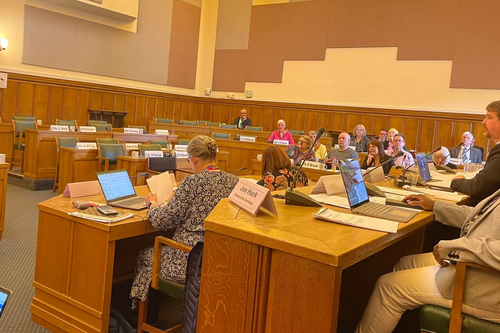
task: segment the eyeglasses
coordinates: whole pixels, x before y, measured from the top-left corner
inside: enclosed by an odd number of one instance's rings
[[[307,142],[303,140],[298,140],[298,143],[302,143],[304,144]]]
[[[392,140],[395,142],[404,142],[404,140],[400,140],[402,139],[398,140]]]
[[[188,163],[191,163],[191,156],[187,156],[189,157],[186,159]]]

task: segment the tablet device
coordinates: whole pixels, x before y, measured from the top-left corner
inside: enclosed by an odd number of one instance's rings
[[[11,293],[11,291],[4,288],[0,287],[0,317],[1,317],[3,313],[9,297]]]

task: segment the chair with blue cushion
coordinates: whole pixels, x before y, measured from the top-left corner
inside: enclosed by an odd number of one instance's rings
[[[178,140],[177,144],[180,145],[189,145],[190,141],[190,139],[178,139]]]
[[[17,115],[12,117],[13,120],[22,121],[35,121],[36,123],[36,118],[32,116],[23,116]]]
[[[74,126],[76,130],[78,128],[76,120],[62,120],[56,119],[56,124],[60,126]]]
[[[78,137],[57,137],[55,138],[56,144],[56,175],[54,180],[53,191],[54,193],[58,185],[59,173],[60,165],[59,167],[60,161],[60,147],[72,148],[76,148],[75,147],[78,141]]]
[[[116,168],[117,160],[117,156],[125,156],[125,146],[122,144],[98,144],[98,152],[97,159],[101,161],[101,165],[104,164],[104,171],[110,170],[110,165]]]
[[[140,145],[139,146],[139,155],[143,157],[145,157],[145,152],[148,151],[161,151],[161,146],[158,144],[152,144],[144,145],[146,144],[142,144]]]
[[[91,122],[92,125],[90,125],[96,128],[96,132],[101,132],[105,131],[110,132],[112,131],[112,126],[111,124],[107,124]]]
[[[198,124],[198,122],[196,121],[186,120],[182,120],[182,124],[181,122],[182,125],[197,126]]]
[[[232,124],[221,124],[220,126],[221,128],[230,129],[236,129],[236,125]]]
[[[158,123],[173,124],[173,120],[168,118],[156,118],[156,122]]]
[[[467,267],[472,267],[476,269],[484,270],[496,273],[500,280],[500,272],[474,263],[457,262],[456,267],[456,272],[451,311],[450,309],[434,305],[424,305],[420,312],[420,327],[422,333],[500,333],[500,324],[477,318],[473,316],[461,313],[464,290],[466,273]]]
[[[138,125],[128,125],[128,128],[135,128],[142,129],[142,130],[145,135],[147,133],[146,126]]]
[[[230,134],[222,133],[215,133],[214,131],[213,136],[213,138],[216,139],[230,139]]]
[[[220,123],[216,122],[207,122],[207,126],[218,127],[220,127]]]
[[[149,142],[147,142],[151,145],[154,144],[158,144],[163,149],[168,149],[170,144],[171,143],[167,140],[149,140]]]
[[[96,142],[99,144],[117,144],[119,143],[119,139],[117,138],[96,138]]]
[[[263,127],[251,126],[247,126],[246,129],[250,131],[262,131],[263,129]]]
[[[92,123],[105,124],[107,124],[107,121],[97,120],[88,120],[87,125],[88,126],[93,126]]]
[[[10,167],[11,171],[15,163],[21,167],[21,172],[23,172],[24,165],[24,161],[25,139],[24,141],[25,133],[26,129],[37,129],[36,120],[20,120],[12,119],[13,129],[13,140],[12,157],[12,161]],[[16,149],[22,153],[21,160],[19,164],[15,162],[15,155]]]
[[[207,125],[208,121],[206,120],[199,120],[197,121],[199,125]]]
[[[289,129],[288,131],[293,135],[303,135],[304,133],[304,131],[298,130],[293,130]]]

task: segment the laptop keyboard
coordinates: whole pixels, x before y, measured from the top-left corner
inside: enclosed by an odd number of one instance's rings
[[[387,214],[391,212],[394,208],[390,206],[380,204],[371,202],[367,202],[369,203],[364,204],[359,207],[355,208],[353,211],[356,213],[364,215],[372,216],[376,216],[383,217]]]
[[[133,198],[118,202],[117,204],[122,205],[131,206],[141,204],[145,204],[145,199],[142,197],[137,197]]]

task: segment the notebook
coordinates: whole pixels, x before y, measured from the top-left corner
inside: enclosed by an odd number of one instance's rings
[[[96,172],[98,180],[107,203],[107,205],[117,207],[138,210],[146,208],[145,199],[144,197],[138,197],[136,193],[133,185],[126,170],[116,170],[112,171]]]
[[[351,211],[358,214],[381,218],[401,222],[407,222],[419,212],[407,209],[371,202],[369,201],[369,197],[366,188],[360,168],[358,160],[340,162],[340,169],[349,204]]]

